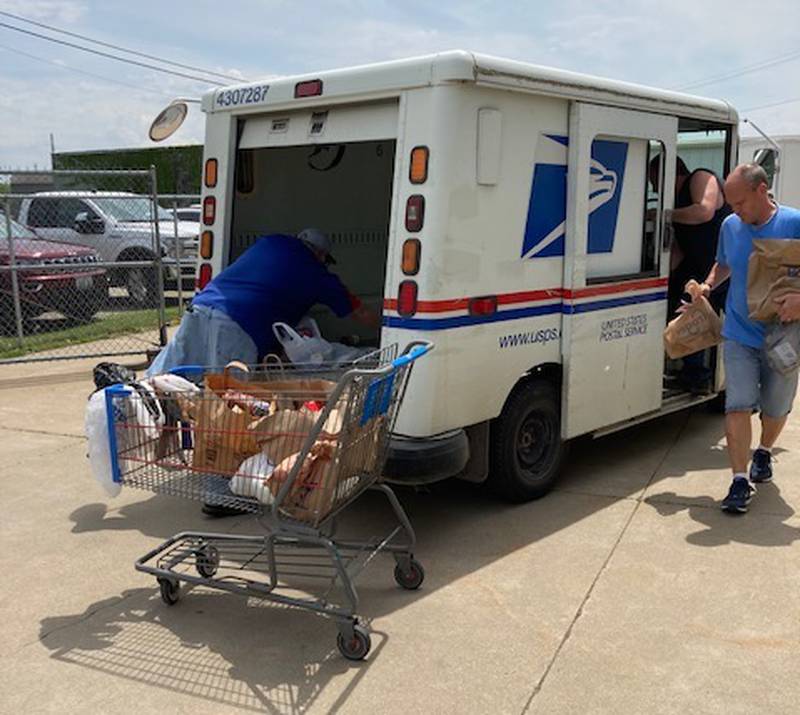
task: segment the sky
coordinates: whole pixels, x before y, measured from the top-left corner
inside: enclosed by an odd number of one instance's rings
[[[800,1],[776,0],[755,6],[720,0],[613,0],[516,0],[440,0],[436,2],[371,0],[225,0],[116,1],[111,0],[0,0],[0,10],[87,37],[229,76],[254,80],[402,58],[451,49],[461,49],[663,88],[678,89],[706,80],[724,78],[692,88],[691,93],[727,100],[771,135],[800,133],[800,49],[797,45]],[[58,152],[153,145],[146,134],[153,117],[176,96],[199,97],[211,84],[160,73],[61,46],[0,26],[0,168],[50,168],[50,134]],[[166,143],[183,144],[203,142],[203,114],[195,104],[184,126]],[[1,23],[113,53],[120,53],[0,15]],[[741,126],[742,135],[754,133],[750,126]],[[142,63],[153,61],[126,55]],[[171,67],[191,75],[197,72]]]

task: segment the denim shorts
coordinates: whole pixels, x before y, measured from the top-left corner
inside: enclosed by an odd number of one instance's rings
[[[175,334],[154,360],[147,372],[148,376],[166,373],[177,366],[198,365],[205,367],[222,366],[233,360],[238,360],[247,364],[256,364],[258,357],[257,348],[251,337],[232,319],[223,311],[206,306],[190,306],[185,313]]]
[[[760,348],[754,348],[735,341],[725,339],[723,352],[725,372],[725,413],[743,411],[747,412],[760,411],[768,417],[779,418],[786,416],[791,410],[798,385],[798,371],[783,375],[771,368],[767,360],[766,352]]]

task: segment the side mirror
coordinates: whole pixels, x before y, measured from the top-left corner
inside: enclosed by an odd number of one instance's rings
[[[105,230],[105,225],[104,220],[95,216],[91,216],[86,212],[81,212],[76,215],[74,226],[75,231],[81,234],[102,234]]]

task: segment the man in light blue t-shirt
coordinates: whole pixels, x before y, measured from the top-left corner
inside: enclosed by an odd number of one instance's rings
[[[726,385],[725,407],[726,438],[733,479],[728,494],[721,504],[724,511],[744,513],[755,491],[754,483],[763,483],[772,480],[771,450],[785,424],[796,394],[798,378],[797,370],[785,376],[770,367],[764,348],[765,324],[750,319],[747,303],[748,263],[754,239],[800,239],[800,210],[777,205],[768,194],[768,176],[760,165],[744,164],[733,169],[725,184],[725,196],[734,213],[723,222],[720,232],[716,262],[701,287],[701,293],[707,297],[712,289],[730,277],[723,329]],[[777,313],[783,322],[800,320],[800,292],[781,298]],[[749,460],[752,435],[751,416],[754,411],[761,411],[761,442],[753,454],[748,477],[747,466]]]

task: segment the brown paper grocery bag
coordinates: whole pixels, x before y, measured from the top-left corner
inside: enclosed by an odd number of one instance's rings
[[[670,358],[675,359],[686,356],[716,345],[721,342],[721,320],[705,297],[700,296],[688,306],[687,310],[671,321],[667,326],[663,334],[665,349]]]
[[[193,467],[200,471],[233,476],[241,463],[261,450],[257,435],[259,424],[270,417],[255,417],[237,405],[231,407],[225,400],[218,397],[210,390],[206,390],[201,398],[196,401],[196,419],[194,429],[194,440]]]
[[[788,293],[800,292],[800,239],[790,238],[775,238],[771,239],[755,239],[748,264],[747,296],[749,315],[751,319],[768,322],[777,318],[777,306],[774,301]]]

